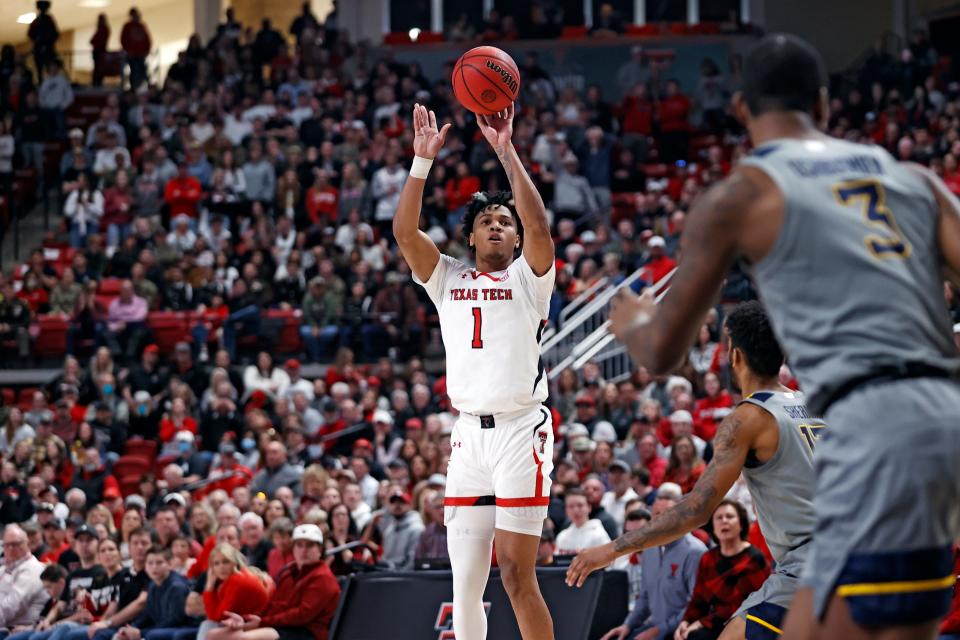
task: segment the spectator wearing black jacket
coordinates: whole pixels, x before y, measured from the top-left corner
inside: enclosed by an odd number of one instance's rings
[[[24,522],[34,515],[34,507],[26,488],[19,480],[16,466],[11,461],[5,461],[0,468],[0,523],[5,524]]]

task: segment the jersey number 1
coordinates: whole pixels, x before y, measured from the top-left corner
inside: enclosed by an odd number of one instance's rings
[[[481,335],[482,321],[481,307],[473,307],[472,311],[474,323],[473,330],[473,337],[471,345],[473,349],[479,349],[483,348],[483,343]]]
[[[834,186],[833,190],[837,201],[844,205],[858,204],[861,208],[863,217],[868,225],[877,229],[879,233],[872,233],[863,238],[868,250],[877,258],[907,258],[911,252],[911,245],[900,230],[891,211],[886,205],[883,185],[876,179],[862,179],[842,182]]]

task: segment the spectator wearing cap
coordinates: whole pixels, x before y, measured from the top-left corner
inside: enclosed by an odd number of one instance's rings
[[[287,461],[287,449],[283,443],[277,442],[270,442],[264,449],[264,466],[253,478],[251,489],[254,493],[262,492],[269,496],[274,496],[280,487],[289,487],[297,497],[302,494],[301,472]]]
[[[379,408],[373,415],[374,431],[374,458],[378,465],[384,467],[397,458],[403,445],[403,439],[394,432],[394,418],[390,412]]]
[[[610,464],[608,480],[611,489],[604,494],[600,504],[616,523],[619,529],[623,530],[625,519],[625,507],[628,502],[640,498],[630,485],[631,469],[627,463],[621,460],[615,460]]]
[[[313,382],[301,377],[301,362],[295,358],[290,358],[284,362],[283,369],[289,378],[289,382],[280,386],[277,391],[278,396],[288,399],[292,399],[297,394],[303,394],[309,403],[314,400],[315,394]]]
[[[42,534],[47,550],[38,558],[43,564],[59,563],[61,555],[70,550],[70,546],[66,539],[66,529],[63,519],[54,514],[54,505],[50,503],[42,503],[38,508],[38,521],[42,521]]]
[[[553,144],[550,149],[551,157],[551,167],[554,178],[554,194],[553,207],[559,217],[577,219],[584,215],[595,216],[599,210],[599,204],[593,191],[587,179],[578,172],[579,162],[575,154],[563,145],[564,152],[561,152],[561,144]]]
[[[0,569],[0,629],[10,630],[14,628],[32,624],[37,620],[47,598],[39,577],[45,565],[30,553],[27,533],[16,524],[7,524],[3,531],[3,540],[4,562]]]
[[[258,638],[264,636],[246,633],[254,630],[271,628],[276,631],[279,640],[326,640],[340,596],[340,587],[323,558],[323,537],[319,526],[307,524],[295,528],[293,535],[294,562],[281,571],[276,591],[262,614],[245,619],[240,616],[228,614],[224,621],[226,629],[212,631],[207,640],[219,640],[238,638]]]
[[[590,517],[591,508],[586,493],[578,487],[572,487],[567,489],[564,495],[565,512],[570,524],[557,534],[556,545],[558,555],[574,555],[582,549],[604,544],[610,542],[611,538],[600,521]]]
[[[438,492],[429,499],[426,505],[427,524],[420,537],[415,552],[415,561],[419,562],[423,560],[444,559],[449,557],[447,545],[447,529],[444,522],[443,492]]]
[[[682,537],[657,549],[650,549],[643,553],[641,559],[641,586],[639,596],[623,624],[610,631],[613,637],[635,637],[637,633],[650,640],[664,640],[672,638],[675,630],[682,620],[695,585],[697,570],[701,557],[706,551],[705,545],[689,533]],[[664,483],[660,488],[651,513],[655,518],[676,504],[683,497],[680,487],[671,483]]]
[[[662,236],[652,236],[647,244],[648,256],[643,268],[644,269],[643,280],[652,286],[663,278],[676,267],[676,263],[673,259],[666,255],[666,242]]]
[[[575,402],[575,422],[582,424],[587,428],[588,433],[592,436],[594,428],[598,420],[596,399],[588,391],[581,391],[577,396]]]
[[[392,568],[400,570],[413,569],[415,552],[421,535],[424,530],[424,525],[419,513],[411,508],[411,495],[400,486],[395,485],[387,496],[387,509],[376,514],[373,521],[380,533],[383,543],[383,552],[380,560]]]
[[[72,487],[83,491],[87,499],[87,504],[93,505],[103,501],[104,492],[108,489],[119,493],[119,485],[116,479],[108,473],[101,460],[100,451],[95,447],[87,447],[83,452],[81,468],[76,471],[72,483]]]

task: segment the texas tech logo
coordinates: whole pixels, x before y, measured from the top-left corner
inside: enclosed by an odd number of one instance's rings
[[[548,437],[547,433],[541,430],[538,434],[540,444],[539,451],[541,455],[545,455],[545,445],[547,441]]]
[[[455,640],[456,637],[453,630],[453,602],[443,602],[439,608],[438,615],[435,625],[435,630],[440,632],[437,640]],[[489,611],[491,606],[490,602],[484,602],[485,615],[489,616]]]

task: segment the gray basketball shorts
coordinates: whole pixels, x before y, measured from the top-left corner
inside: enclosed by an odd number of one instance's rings
[[[867,384],[834,403],[823,416],[829,427],[816,446],[815,463],[817,473],[815,503],[817,526],[800,583],[813,588],[816,615],[821,619],[833,593],[847,600],[852,617],[859,625],[880,627],[915,624],[941,618],[949,609],[954,581],[952,544],[960,532],[960,384],[948,379],[915,378]]]

